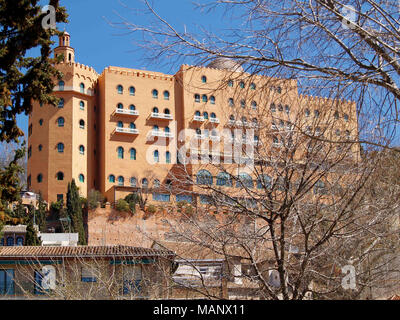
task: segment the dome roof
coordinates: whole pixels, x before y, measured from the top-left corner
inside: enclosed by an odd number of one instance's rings
[[[225,69],[234,72],[244,72],[244,70],[240,63],[237,62],[231,59],[223,57],[219,57],[214,60],[210,62],[207,66],[209,68],[221,69]]]

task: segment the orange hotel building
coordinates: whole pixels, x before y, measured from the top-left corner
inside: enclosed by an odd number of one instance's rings
[[[28,150],[28,190],[42,193],[43,198],[49,203],[65,198],[68,183],[74,178],[84,198],[92,188],[101,191],[111,203],[143,186],[158,187],[169,183],[170,173],[177,169],[177,147],[188,141],[186,136],[177,136],[184,129],[193,129],[200,140],[220,140],[213,136],[213,130],[229,128],[239,123],[246,126],[249,118],[249,128],[253,124],[250,119],[256,120],[252,115],[260,105],[270,104],[272,99],[280,102],[279,107],[284,106],[281,117],[289,119],[289,107],[294,110],[297,106],[308,105],[312,114],[319,104],[327,102],[322,98],[299,95],[296,80],[277,79],[279,85],[269,90],[256,90],[272,79],[262,76],[253,76],[243,73],[242,67],[227,59],[218,58],[206,67],[194,67],[183,64],[175,75],[116,67],[107,67],[100,75],[92,68],[75,62],[75,51],[70,45],[70,35],[66,32],[59,39],[59,45],[55,49],[55,55],[64,55],[64,61],[56,66],[64,75],[62,80],[55,83],[54,94],[61,99],[58,106],[44,105],[34,102],[32,112],[29,117]],[[340,115],[340,128],[348,127],[347,133],[357,134],[356,104],[347,102]],[[155,202],[188,200],[199,201],[188,194],[156,194],[153,187],[153,196],[148,199]],[[231,107],[233,103],[242,104],[243,114],[232,115]],[[194,176],[199,168],[194,165],[190,167]],[[242,87],[248,88],[241,97],[240,91]],[[227,75],[235,80],[227,82]],[[282,89],[287,94],[281,95]]]

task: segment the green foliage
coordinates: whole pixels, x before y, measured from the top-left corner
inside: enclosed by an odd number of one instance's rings
[[[101,192],[97,190],[92,189],[91,191],[90,189],[88,196],[87,203],[89,210],[93,210],[97,208],[98,208],[98,203],[103,203],[104,199],[104,198]]]
[[[16,115],[23,113],[28,114],[32,109],[32,101],[34,100],[55,105],[58,100],[55,96],[51,95],[54,86],[53,78],[61,78],[61,74],[54,66],[55,60],[50,58],[52,41],[50,37],[61,32],[42,28],[42,20],[48,14],[41,12],[40,2],[36,0],[0,0],[0,102],[0,141],[17,141],[19,137],[23,136],[23,132],[17,127]],[[56,22],[67,22],[67,15],[64,8],[59,6],[59,0],[50,0],[49,2],[56,10]],[[34,48],[40,48],[40,56],[35,58],[26,55],[29,50]]]
[[[41,241],[38,236],[33,224],[33,222],[34,221],[30,220],[27,226],[26,232],[25,245],[28,246],[39,246],[41,245]]]
[[[128,202],[131,213],[134,214],[136,213],[136,204],[140,204],[139,205],[141,208],[144,207],[145,203],[141,194],[136,193],[132,193],[125,197],[125,201]]]
[[[25,158],[25,143],[23,143],[20,149],[16,150],[14,158],[8,165],[4,167],[0,167],[0,211],[4,211],[7,203],[13,202],[19,200],[20,196],[21,186],[20,175],[23,171],[23,168],[19,164],[19,160]],[[1,79],[1,73],[0,76]],[[0,124],[1,127],[1,121]]]
[[[154,205],[149,205],[146,210],[146,212],[152,214],[156,213],[157,209]]]
[[[115,209],[120,212],[126,212],[130,211],[130,207],[128,202],[123,199],[119,199],[116,204]]]
[[[192,215],[194,211],[194,209],[190,203],[186,201],[179,201],[177,204],[177,206],[178,210],[176,211],[183,213],[187,215]]]
[[[43,199],[41,193],[39,193],[38,205],[38,209],[36,212],[36,224],[38,225],[40,233],[41,232],[45,232],[47,231],[46,216],[46,211],[47,207],[46,204]]]
[[[67,216],[71,221],[71,231],[79,234],[79,245],[87,245],[86,239],[83,221],[82,208],[82,204],[81,199],[79,195],[78,186],[77,188],[74,178],[71,183],[68,183],[67,199],[66,208]]]

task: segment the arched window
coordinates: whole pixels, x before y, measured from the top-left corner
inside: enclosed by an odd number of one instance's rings
[[[271,112],[276,112],[276,106],[273,102],[270,106],[270,108]]]
[[[38,150],[41,151],[42,151],[43,146],[41,144],[38,146]]]
[[[201,133],[202,133],[200,128],[196,128],[196,134],[201,135]]]
[[[58,143],[57,146],[57,150],[59,153],[63,153],[64,151],[64,144],[62,143]]]
[[[159,109],[156,107],[154,107],[152,112],[155,113],[159,113]]]
[[[85,106],[83,101],[80,101],[79,106],[80,104],[80,109],[83,110],[84,110],[84,106]]]
[[[252,109],[255,109],[253,110],[257,109],[257,103],[254,101],[252,101],[251,105]]]
[[[118,159],[123,159],[124,157],[124,148],[120,146],[120,147],[117,148]]]
[[[288,115],[290,113],[290,109],[289,105],[285,105],[285,111]]]
[[[129,89],[129,92],[131,96],[134,96],[135,94],[135,87],[131,86]]]
[[[136,127],[135,123],[131,122],[129,126],[130,129],[136,129]]]
[[[24,240],[25,239],[21,236],[18,236],[16,239],[16,245],[19,246],[23,246]]]
[[[230,115],[229,120],[234,121],[235,119],[234,115]]]
[[[82,129],[86,128],[85,127],[85,122],[82,118],[79,122],[79,127]]]
[[[245,85],[243,81],[242,81],[239,83],[239,87],[243,89],[244,87],[245,89]]]
[[[278,104],[278,111],[282,112],[283,111],[283,107],[282,104]]]
[[[124,177],[123,176],[119,176],[118,179],[118,184],[119,186],[123,186],[124,184]]]
[[[131,148],[130,151],[130,159],[132,160],[136,160],[136,150],[135,148]]]
[[[64,108],[64,104],[65,102],[63,98],[60,98],[58,105],[58,108]]]
[[[233,82],[234,81],[230,80],[228,82],[228,87],[233,87]]]
[[[261,175],[263,176],[259,176],[257,180],[257,188],[260,189],[267,188],[271,188],[272,182],[272,180],[270,176],[266,175]]]
[[[137,179],[135,177],[131,177],[130,180],[130,186],[132,187],[136,187],[137,185]]]
[[[241,119],[241,120],[243,124],[247,124],[247,118],[243,116]]]
[[[123,86],[122,85],[118,85],[117,88],[118,95],[119,94],[123,94]]]
[[[57,120],[58,127],[64,127],[65,121],[63,117],[59,117]]]
[[[64,180],[64,173],[60,171],[60,173],[59,171],[56,175],[58,181],[60,181]]]
[[[202,102],[206,103],[208,100],[207,95],[202,95]]]
[[[208,119],[208,113],[207,112],[203,112],[203,115],[204,119]]]
[[[202,83],[206,83],[207,81],[207,77],[203,75],[201,78]]]
[[[335,120],[338,120],[339,119],[339,115],[338,111],[335,111],[334,116]]]
[[[232,180],[229,174],[228,174],[224,172],[220,172],[217,176],[216,178],[217,178],[216,184],[219,186],[233,187],[232,186]]]
[[[238,176],[238,180],[236,184],[236,188],[237,187],[253,188],[254,186],[253,181],[250,175],[246,173],[240,173]]]
[[[164,128],[164,132],[169,133],[170,132],[170,128],[168,126]]]
[[[199,94],[195,94],[194,96],[195,100],[195,102],[200,102],[200,95]]]
[[[314,112],[314,116],[317,118],[318,118],[320,114],[319,110],[315,110]]]
[[[85,179],[83,174],[80,174],[79,177],[79,182],[84,183],[84,181]]]
[[[84,83],[81,83],[80,86],[80,91],[81,93],[85,93],[85,87]]]
[[[228,101],[228,105],[232,107],[233,105],[234,107],[234,102],[233,98],[229,98]]]
[[[155,188],[159,188],[161,184],[159,180],[157,179],[155,179],[153,183],[153,187]]]
[[[246,103],[245,105],[245,100],[242,99],[240,102],[241,107],[244,108],[245,108]]]
[[[167,108],[165,109],[164,110],[164,114],[170,114],[170,110]]]
[[[85,151],[85,148],[82,144],[81,146],[80,144],[79,149],[80,154],[84,155]]]
[[[154,162],[157,163],[159,162],[159,151],[157,150],[156,149],[153,153]]]
[[[255,90],[256,88],[256,87],[255,83],[251,83],[250,86],[250,87],[251,90]]]
[[[64,87],[65,85],[64,81],[59,81],[59,85],[58,83],[59,87],[60,92],[61,91],[64,91]]]
[[[211,173],[208,171],[203,169],[199,171],[196,176],[196,183],[202,185],[212,185],[213,183],[213,177]]]
[[[159,130],[159,126],[158,125],[154,125],[153,127],[153,131],[158,131]]]
[[[310,116],[310,111],[307,107],[307,109],[305,109],[305,116],[308,117]]]
[[[171,163],[171,155],[169,151],[166,151],[166,163],[169,164]]]
[[[118,121],[117,125],[118,126],[116,127],[123,128],[123,122],[122,121]]]
[[[170,95],[169,91],[164,91],[164,100],[169,100]]]
[[[37,178],[37,182],[40,183],[43,181],[43,176],[40,172],[40,174],[38,174]]]
[[[343,118],[347,123],[349,120],[349,115],[348,114],[344,114],[343,117]]]
[[[40,119],[39,121],[39,125],[42,126],[43,124],[43,119]]]
[[[7,246],[14,246],[14,238],[12,237],[7,237]]]
[[[117,108],[119,109],[123,109],[123,104],[122,103],[118,103]]]
[[[136,110],[135,104],[134,106],[133,104],[129,106],[129,109],[133,111],[134,110]]]
[[[115,176],[111,174],[110,176],[109,174],[109,182],[111,183],[115,183]]]
[[[213,96],[210,97],[210,102],[211,104],[215,104],[215,97]]]
[[[154,99],[158,99],[158,92],[155,88],[152,92],[152,95]]]
[[[216,118],[216,115],[213,111],[210,116],[213,120],[214,119]]]
[[[148,186],[148,180],[145,178],[142,179],[142,183],[141,183],[143,188],[147,188]]]
[[[200,111],[196,111],[195,114],[195,116],[201,116],[201,115]]]

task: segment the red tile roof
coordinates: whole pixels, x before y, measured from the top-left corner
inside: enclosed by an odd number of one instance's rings
[[[21,258],[38,257],[153,257],[158,256],[169,257],[173,257],[174,255],[173,251],[156,249],[127,246],[117,245],[119,246],[20,246],[0,247],[0,258],[14,258],[23,257]]]

